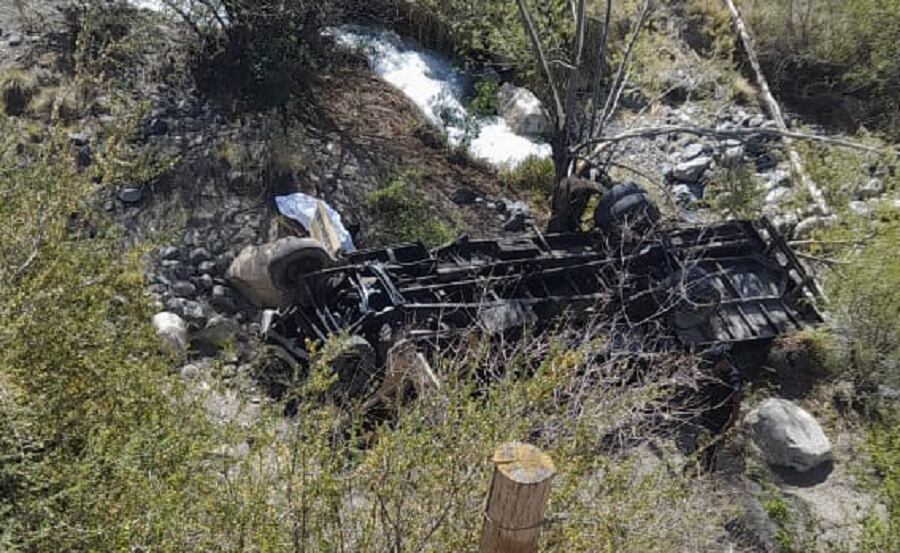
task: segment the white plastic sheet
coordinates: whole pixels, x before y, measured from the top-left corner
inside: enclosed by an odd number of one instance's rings
[[[315,214],[318,203],[322,202],[326,213],[340,240],[341,252],[348,253],[356,250],[349,232],[343,225],[340,214],[325,202],[303,193],[297,193],[275,197],[276,206],[281,214],[300,223],[305,229],[309,230],[309,226]]]

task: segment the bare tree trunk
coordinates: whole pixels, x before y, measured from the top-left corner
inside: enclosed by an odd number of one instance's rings
[[[762,98],[770,115],[774,120],[779,129],[784,132],[788,131],[781,108],[772,94],[768,83],[755,52],[748,29],[733,0],[723,0],[730,11],[734,24],[755,74]],[[793,139],[785,138],[784,143],[788,153],[791,166],[795,181],[799,181],[810,193],[817,212],[822,215],[830,215],[830,209],[821,190],[805,171],[802,160],[795,147]]]

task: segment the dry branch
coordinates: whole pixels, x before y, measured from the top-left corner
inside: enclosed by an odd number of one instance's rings
[[[728,8],[736,29],[754,72],[761,92],[761,96],[769,112],[779,129],[784,132],[788,130],[780,107],[771,92],[766,78],[763,72],[753,46],[749,31],[739,11],[732,0],[723,0]],[[822,191],[806,172],[800,155],[793,146],[793,141],[787,136],[784,141],[794,176],[809,192],[817,210],[823,215],[827,215],[831,212]]]
[[[560,129],[564,125],[565,113],[556,82],[554,78],[536,30],[530,13],[525,5],[524,0],[517,0],[517,5],[527,33],[533,49],[550,88],[556,112],[557,121],[557,125]]]
[[[778,129],[767,128],[753,129],[732,129],[728,130],[689,126],[676,126],[669,125],[664,126],[636,129],[612,136],[598,137],[584,142],[575,148],[577,152],[593,145],[600,145],[589,156],[590,160],[600,154],[609,144],[637,138],[645,138],[668,134],[684,133],[700,136],[713,136],[721,138],[737,138],[756,135],[774,136],[789,139],[818,142],[880,154],[884,154],[885,150],[867,145],[859,142]]]

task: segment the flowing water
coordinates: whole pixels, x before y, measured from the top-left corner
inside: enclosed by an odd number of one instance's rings
[[[531,156],[550,157],[550,146],[514,133],[505,121],[498,117],[476,118],[469,113],[464,103],[465,93],[469,80],[465,73],[454,68],[449,59],[421,47],[389,30],[355,25],[347,25],[327,30],[327,34],[335,38],[339,45],[360,50],[366,57],[372,70],[376,75],[402,92],[416,105],[428,120],[444,130],[451,145],[466,145],[472,155],[497,166],[513,166]]]
[[[499,167],[514,166],[531,156],[550,157],[549,145],[515,133],[503,119],[498,117],[477,118],[468,112],[465,103],[465,91],[471,83],[467,75],[453,67],[449,59],[416,44],[387,29],[355,25],[345,25],[326,30],[326,34],[333,37],[340,46],[359,50],[365,55],[373,72],[379,77],[399,90],[411,100],[431,123],[443,129],[451,146],[465,146],[471,155]],[[164,0],[130,0],[134,6],[159,11],[166,11]]]

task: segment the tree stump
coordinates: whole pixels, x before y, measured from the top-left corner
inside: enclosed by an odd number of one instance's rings
[[[518,442],[512,442],[500,446],[494,453],[493,460],[495,467],[485,510],[485,520],[479,553],[535,553],[544,521],[544,514],[552,479],[556,472],[555,466],[551,458],[536,447]]]

